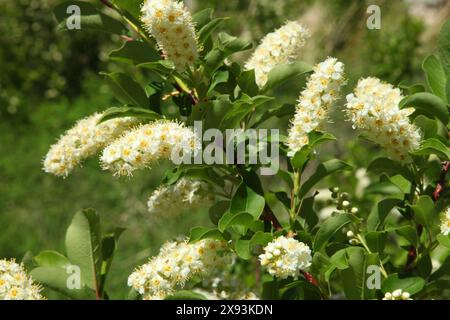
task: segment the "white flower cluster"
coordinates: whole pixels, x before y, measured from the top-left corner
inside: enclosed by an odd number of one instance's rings
[[[229,263],[232,257],[226,247],[226,243],[218,240],[206,239],[189,245],[186,241],[168,242],[163,245],[158,255],[132,273],[128,279],[128,285],[132,287],[142,295],[145,300],[157,300],[162,299],[178,290],[183,288],[188,280],[195,276],[204,276],[218,268]]]
[[[102,166],[105,170],[110,170],[118,175],[131,175],[134,170],[142,169],[161,159],[173,159],[178,156],[181,157],[195,153],[195,152],[201,145],[193,130],[185,127],[180,123],[168,121],[158,121],[152,123],[139,126],[127,132],[104,149],[100,159]]]
[[[344,65],[335,58],[329,57],[324,61],[315,66],[314,71],[307,83],[306,88],[300,95],[294,118],[291,122],[287,143],[289,150],[288,156],[292,156],[310,141],[307,134],[315,130],[320,130],[320,126],[328,119],[329,110],[332,104],[337,100],[341,87],[345,82]]]
[[[187,65],[191,65],[198,57],[198,44],[196,32],[193,24],[191,15],[184,5],[182,1],[172,0],[146,0],[141,8],[142,14],[142,19],[148,31],[153,35],[166,58],[173,61],[177,70],[184,71]]]
[[[410,294],[407,292],[402,291],[402,289],[397,289],[391,293],[389,292],[385,293],[385,295],[382,300],[413,300],[410,298]]]
[[[273,32],[266,35],[263,39],[261,43],[256,49],[252,56],[244,67],[248,70],[255,69],[255,74],[256,82],[259,87],[263,87],[267,83],[269,73],[275,66],[285,64],[291,63],[297,59],[300,53],[300,50],[304,45],[309,37],[309,32],[304,26],[294,21],[288,21],[285,25]]]
[[[182,178],[175,183],[176,184],[161,187],[154,191],[148,201],[148,209],[151,215],[156,218],[174,218],[180,215],[183,211],[190,210],[194,210],[201,207],[206,207],[213,202],[214,197],[210,191],[208,184],[204,182],[187,178]]]
[[[266,266],[269,273],[273,276],[279,278],[284,279],[290,276],[295,277],[299,275],[301,270],[307,269],[311,264],[312,257],[310,248],[305,244],[294,239],[283,236],[280,236],[268,244],[264,249],[264,253],[259,256],[260,261],[262,266]]]
[[[394,159],[405,163],[410,161],[409,152],[419,148],[421,141],[421,136],[417,127],[411,123],[408,117],[415,110],[411,108],[399,109],[400,102],[403,98],[400,90],[387,83],[385,83],[376,78],[369,77],[359,81],[354,93],[347,96],[347,112],[353,123],[353,127],[363,129],[367,132],[368,138],[377,143],[386,150],[389,156]]]
[[[43,300],[44,298],[40,295],[41,287],[35,284],[31,278],[26,273],[22,265],[18,264],[13,260],[0,259],[0,300]]]
[[[66,177],[79,165],[87,158],[99,152],[104,146],[112,141],[133,125],[137,123],[136,119],[129,117],[114,119],[97,124],[103,115],[102,113],[97,113],[93,115],[78,121],[75,126],[62,135],[57,143],[52,145],[43,162],[43,170],[48,173],[51,173],[57,176]]]
[[[450,234],[450,208],[448,208],[446,212],[447,213],[444,213],[441,220],[441,224],[440,229],[441,229],[441,233],[446,236]]]

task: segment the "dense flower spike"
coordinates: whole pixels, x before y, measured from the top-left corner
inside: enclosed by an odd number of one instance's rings
[[[303,243],[291,238],[280,236],[268,244],[264,249],[264,253],[259,256],[260,261],[262,266],[266,266],[269,273],[273,276],[284,279],[290,276],[295,277],[299,275],[301,270],[307,269],[311,264],[312,257],[311,256],[311,251],[309,247]]]
[[[391,293],[389,292],[386,293],[382,300],[413,300],[410,298],[410,294],[407,292],[402,291],[402,289],[397,289]]]
[[[52,145],[43,162],[43,170],[48,173],[51,173],[57,176],[66,177],[79,165],[87,158],[99,152],[104,146],[112,141],[133,125],[137,123],[136,119],[128,117],[114,119],[98,124],[103,114],[98,113],[78,121],[75,126],[62,135],[57,143]]]
[[[290,127],[287,142],[289,149],[288,155],[292,156],[305,145],[309,143],[307,134],[315,130],[320,130],[321,125],[328,119],[329,109],[338,97],[341,87],[345,82],[344,69],[344,65],[335,58],[331,57],[315,66],[314,71],[307,83],[306,88],[300,95],[295,115]]]
[[[141,125],[134,129],[127,132],[120,138],[116,140],[104,149],[103,153],[100,159],[102,166],[105,170],[110,170],[119,175],[131,175],[134,170],[145,168],[161,159],[172,159],[177,156],[193,154],[202,145],[192,129],[184,127],[181,123],[166,121],[159,121],[149,124]]]
[[[403,162],[409,162],[410,158],[408,153],[418,148],[421,141],[421,136],[419,131],[415,125],[411,124],[408,117],[414,110],[411,108],[399,109],[399,104],[403,97],[399,89],[387,83],[383,83],[378,79],[369,77],[359,81],[354,93],[347,96],[347,112],[354,125],[353,127],[363,129],[367,132],[368,138],[385,148],[389,156],[394,159]]]
[[[13,260],[0,259],[0,300],[42,300],[44,299],[40,293],[41,287],[35,284],[31,278],[26,273],[22,265],[18,264]]]
[[[163,245],[158,255],[154,257],[146,264],[140,267],[128,277],[128,285],[132,287],[142,295],[144,300],[156,300],[163,299],[177,290],[183,288],[188,280],[195,276],[204,276],[219,267],[230,263],[232,255],[227,251],[225,242],[216,240],[209,239],[190,244],[184,241],[168,242]]]
[[[256,81],[259,87],[263,87],[267,81],[269,73],[275,66],[290,63],[297,59],[300,53],[300,50],[304,45],[309,35],[308,30],[302,25],[294,21],[288,21],[285,25],[273,32],[266,35],[263,39],[261,43],[256,49],[254,53],[244,67],[248,70],[254,69],[255,73]]]
[[[181,213],[186,210],[194,210],[201,207],[206,207],[211,204],[214,197],[210,191],[208,186],[209,185],[201,181],[185,178],[181,178],[177,183],[167,186],[163,186],[154,191],[148,201],[148,209],[151,215],[156,218],[175,218]]]
[[[444,213],[441,220],[441,224],[440,229],[441,229],[441,233],[446,236],[450,234],[450,208],[448,208],[446,212],[447,213]]]
[[[184,71],[187,65],[191,65],[198,57],[198,44],[196,32],[192,20],[191,15],[184,5],[182,1],[172,0],[146,0],[142,7],[142,19],[148,31],[153,35],[166,58],[174,62],[176,69],[180,71]]]

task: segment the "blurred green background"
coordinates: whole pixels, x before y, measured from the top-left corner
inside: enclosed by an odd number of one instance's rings
[[[104,228],[120,225],[128,229],[121,240],[110,280],[110,296],[121,299],[127,295],[126,281],[133,268],[157,250],[163,241],[180,234],[187,234],[192,226],[208,222],[207,214],[187,213],[176,221],[151,222],[146,212],[146,201],[153,189],[158,184],[167,165],[163,163],[151,171],[137,173],[130,179],[117,179],[100,170],[97,159],[92,159],[65,180],[45,174],[41,169],[41,162],[51,144],[78,119],[109,107],[119,105],[98,73],[103,70],[120,70],[123,66],[107,60],[108,52],[120,46],[121,39],[110,35],[83,31],[57,32],[51,9],[62,1],[52,0],[0,0],[0,257],[14,257],[20,260],[28,250],[35,254],[44,249],[64,251],[64,233],[74,213],[83,207],[93,207],[101,213]],[[313,34],[304,51],[303,59],[312,63],[331,55],[336,56],[345,63],[349,79],[348,92],[359,77],[371,75],[398,84],[402,81],[408,85],[422,81],[421,60],[435,50],[435,39],[444,20],[450,15],[450,3],[445,0],[371,1],[355,0],[231,0],[192,0],[186,2],[194,11],[213,6],[217,16],[229,16],[233,18],[224,26],[227,32],[258,42],[263,35],[284,23],[288,19],[297,19],[307,25]],[[340,141],[330,151],[344,158],[352,153],[357,154],[357,166],[364,166],[375,156],[377,151],[369,152],[360,145],[351,146]],[[377,4],[382,8],[382,30],[367,30],[366,25],[368,4]],[[342,180],[338,183],[348,189],[353,181]],[[341,125],[335,122],[333,132],[339,132]],[[89,1],[101,7],[101,1]],[[248,57],[244,55],[237,58],[244,60]]]

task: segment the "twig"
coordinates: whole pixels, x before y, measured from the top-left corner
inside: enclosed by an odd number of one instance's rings
[[[446,183],[446,176],[450,168],[450,162],[448,161],[446,161],[442,163],[442,167],[440,177],[435,189],[433,193],[433,198],[436,203],[439,199],[445,187]]]

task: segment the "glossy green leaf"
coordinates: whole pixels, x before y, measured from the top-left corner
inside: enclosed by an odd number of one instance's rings
[[[55,251],[46,250],[48,251],[43,251],[38,254],[38,255],[34,257],[34,260],[39,267],[57,267],[64,268],[70,265],[71,265],[70,261],[63,255]]]
[[[123,62],[131,64],[136,65],[142,64],[148,62],[152,62],[160,60],[161,58],[157,50],[151,47],[148,43],[141,41],[126,41],[121,47],[110,52],[109,57],[111,60],[116,61]]]
[[[100,227],[100,219],[98,214],[92,209],[86,209],[76,213],[68,229],[66,235],[66,245],[67,255],[72,264],[79,266],[81,270],[81,276],[82,282],[86,284],[90,289],[98,290],[100,278],[102,262],[102,253]]]
[[[446,145],[444,143],[437,139],[433,138],[423,141],[419,149],[412,152],[413,155],[422,156],[428,156],[434,154],[438,156],[443,160],[445,161],[449,161],[450,159],[450,151]]]
[[[248,228],[252,225],[254,221],[254,217],[248,213],[244,212],[236,214],[235,214],[228,212],[229,213],[225,213],[219,221],[218,226],[218,231],[223,232],[230,227],[235,226],[242,226]]]
[[[298,76],[306,74],[312,72],[313,69],[311,65],[303,62],[295,62],[291,64],[280,65],[273,68],[268,75],[268,79],[267,82],[261,90],[263,93],[273,89],[289,80],[290,80]]]
[[[142,108],[148,108],[149,103],[148,98],[143,88],[134,80],[129,76],[124,73],[117,72],[113,73],[100,73],[104,75],[107,82],[115,96],[119,101],[126,105],[131,105]]]
[[[435,95],[439,97],[445,102],[447,101],[446,88],[447,78],[441,63],[438,57],[434,55],[429,55],[424,61],[422,67],[426,74],[427,78],[427,82],[431,90]]]
[[[384,280],[382,284],[381,289],[383,293],[392,292],[400,288],[402,291],[410,293],[412,295],[419,293],[423,289],[425,285],[425,280],[419,277],[400,277],[399,274],[393,274]]]
[[[449,112],[448,108],[443,100],[437,96],[430,93],[425,92],[421,92],[412,95],[406,98],[402,103],[402,107],[411,107],[415,108],[415,115],[419,115],[421,114],[434,119],[435,117],[439,119],[443,124],[447,124],[449,120]]]
[[[314,251],[319,251],[325,247],[329,239],[340,230],[344,227],[352,222],[354,218],[349,214],[338,214],[340,215],[333,216],[327,219],[321,224],[319,229],[316,234],[313,243]]]
[[[99,121],[101,123],[112,119],[124,117],[132,117],[145,120],[154,120],[161,119],[162,116],[153,111],[147,109],[132,107],[114,107],[106,110],[103,115]]]
[[[205,239],[218,239],[222,240],[224,239],[222,234],[219,230],[215,228],[199,227],[195,227],[191,229],[189,240],[189,243],[191,243]]]

